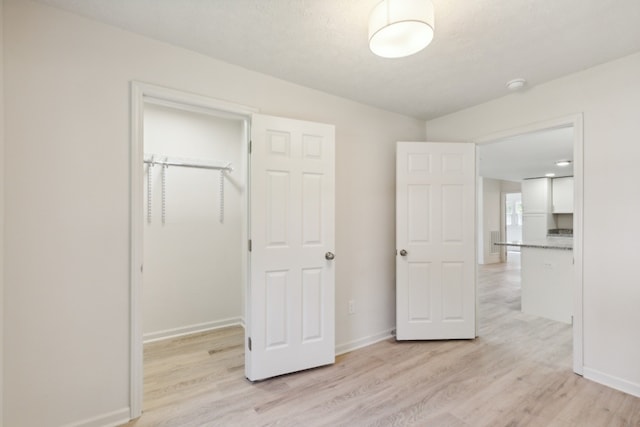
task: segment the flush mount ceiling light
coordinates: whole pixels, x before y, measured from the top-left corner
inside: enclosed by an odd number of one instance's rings
[[[369,18],[369,47],[374,54],[386,58],[398,58],[412,55],[423,49],[432,41],[434,34],[434,17],[433,6],[430,0],[383,0],[372,11]]]
[[[565,167],[571,164],[571,160],[560,160],[560,161],[555,162],[556,166],[562,167]]]
[[[545,176],[548,177],[555,177],[555,173],[546,173]]]

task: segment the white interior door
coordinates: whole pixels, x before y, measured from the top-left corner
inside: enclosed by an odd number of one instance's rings
[[[250,282],[247,301],[247,342],[245,350],[245,366],[247,378],[253,381],[333,363],[335,359],[334,278],[334,149],[335,131],[334,126],[255,114],[252,119],[250,226],[251,245],[250,264]]]
[[[398,340],[467,339],[476,337],[475,262],[476,245],[475,240],[475,144],[466,143],[397,142],[396,232],[397,244],[396,311],[397,315],[396,336]]]

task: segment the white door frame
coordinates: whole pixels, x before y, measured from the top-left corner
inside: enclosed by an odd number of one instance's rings
[[[539,122],[491,134],[475,140],[476,145],[486,144],[500,139],[538,131],[571,126],[573,127],[573,156],[574,178],[574,211],[573,216],[574,224],[573,247],[574,265],[573,296],[573,371],[579,375],[583,374],[584,361],[583,322],[583,216],[584,212],[583,189],[584,178],[583,165],[583,113],[579,113]]]
[[[142,319],[142,281],[144,212],[143,211],[143,184],[144,172],[142,166],[144,158],[143,147],[144,103],[152,103],[188,111],[203,113],[217,112],[232,117],[245,119],[245,132],[247,139],[250,134],[249,126],[251,115],[259,111],[254,108],[154,85],[131,81],[131,129],[130,160],[130,315],[130,418],[134,419],[142,415],[143,391],[143,356]],[[246,253],[243,258],[242,267],[245,273],[245,300],[248,295],[248,263]],[[245,199],[243,210],[248,217],[249,169],[247,162],[246,171],[247,195]],[[248,221],[244,221],[242,235],[247,241],[248,231]],[[243,158],[248,159],[247,146]]]

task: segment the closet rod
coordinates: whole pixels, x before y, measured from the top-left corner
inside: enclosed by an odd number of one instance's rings
[[[201,169],[220,170],[231,172],[234,170],[229,164],[225,166],[220,166],[192,163],[176,160],[165,159],[163,160],[155,160],[153,157],[149,159],[144,158],[144,163],[148,164],[157,165],[175,166],[197,168]]]

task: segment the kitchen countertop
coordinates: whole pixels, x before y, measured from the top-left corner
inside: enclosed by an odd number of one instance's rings
[[[500,242],[495,243],[496,245],[503,246],[513,246],[535,248],[549,249],[568,250],[573,250],[573,239],[566,237],[552,237],[544,240],[534,241],[528,241],[524,242],[522,241]]]

